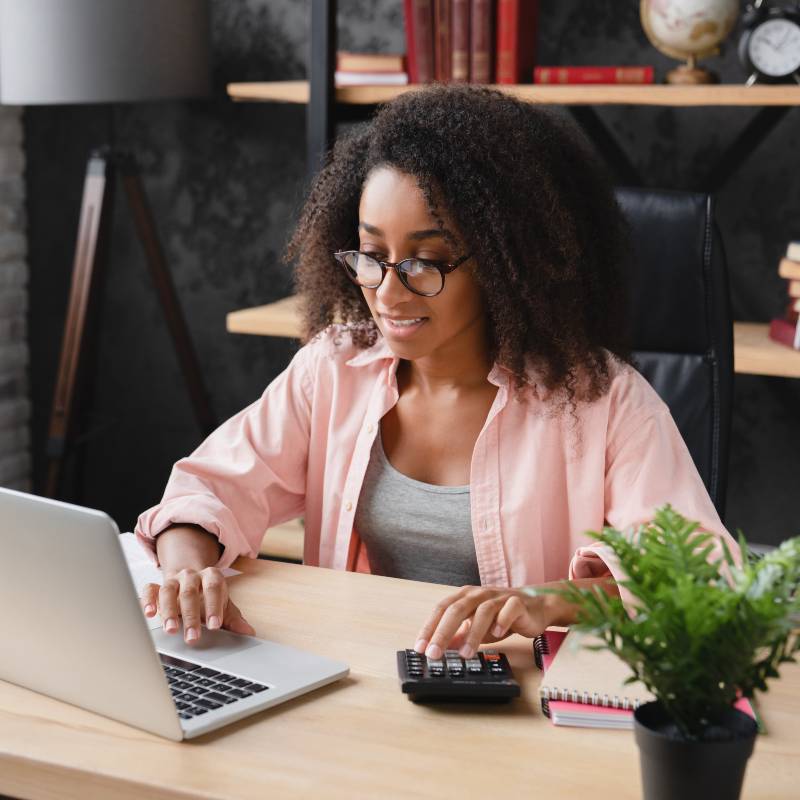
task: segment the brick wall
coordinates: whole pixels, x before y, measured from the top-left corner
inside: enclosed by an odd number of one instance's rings
[[[0,106],[0,485],[29,491],[31,466],[29,421],[30,415],[28,372],[29,351],[27,341],[27,284],[28,278],[25,205],[23,136],[20,108]]]

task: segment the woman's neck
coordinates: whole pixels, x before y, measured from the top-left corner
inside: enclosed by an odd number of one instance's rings
[[[484,327],[480,326],[478,330],[466,331],[466,336],[426,356],[412,360],[402,360],[398,368],[398,382],[401,388],[410,388],[425,395],[431,395],[443,392],[467,392],[485,388],[487,383],[487,377],[493,366],[490,350]]]

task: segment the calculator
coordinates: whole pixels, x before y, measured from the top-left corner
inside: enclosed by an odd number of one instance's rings
[[[506,654],[493,650],[479,651],[471,659],[463,659],[456,650],[448,650],[441,659],[430,659],[412,649],[397,651],[397,664],[402,690],[413,702],[446,701],[475,702],[506,702],[520,694],[520,686],[514,677]]]

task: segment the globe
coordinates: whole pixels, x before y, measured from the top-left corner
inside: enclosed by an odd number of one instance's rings
[[[734,28],[739,12],[739,0],[641,0],[640,17],[644,31],[651,43],[661,52],[673,58],[685,59],[687,63],[667,73],[667,83],[708,83],[717,81],[715,76],[707,70],[696,67],[696,59],[719,53],[720,45]]]

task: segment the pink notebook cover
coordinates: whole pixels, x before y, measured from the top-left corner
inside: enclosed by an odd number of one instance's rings
[[[617,708],[570,701],[548,699],[541,697],[542,712],[556,725],[575,725],[583,727],[603,727],[629,729],[633,728],[633,711],[629,709]],[[544,634],[534,639],[534,653],[537,666],[545,673],[551,664],[568,631],[547,629]],[[741,698],[733,705],[761,724],[749,699]]]

